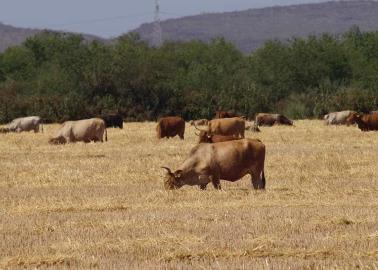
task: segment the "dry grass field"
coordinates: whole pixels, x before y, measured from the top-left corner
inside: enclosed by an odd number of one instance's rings
[[[108,129],[108,143],[80,143],[61,146],[50,146],[46,140],[58,130],[58,125],[45,125],[45,133],[0,134],[0,269],[34,268],[73,269],[333,269],[378,269],[378,132],[361,133],[356,127],[324,126],[322,121],[296,121],[296,127],[281,127],[263,128],[261,133],[247,132],[247,137],[260,138],[267,147],[266,167],[267,191],[253,191],[248,176],[235,183],[222,182],[223,191],[215,191],[211,184],[206,191],[186,186],[179,190],[166,192],[163,188],[164,165],[176,169],[196,143],[194,128],[187,125],[186,139],[181,142],[178,138],[158,141],[155,136],[155,123],[126,123],[123,130]]]

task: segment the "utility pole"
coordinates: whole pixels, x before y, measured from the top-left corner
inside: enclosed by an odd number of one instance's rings
[[[160,11],[159,0],[155,0],[155,11],[154,22],[152,40],[152,45],[156,47],[160,47],[161,46],[163,42],[162,35],[162,30],[160,22]]]

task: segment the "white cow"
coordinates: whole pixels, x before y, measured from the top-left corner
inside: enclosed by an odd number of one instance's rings
[[[324,116],[324,120],[326,125],[337,125],[354,124],[352,123],[347,123],[347,119],[352,113],[356,113],[355,112],[350,110],[346,110],[344,111],[336,112],[332,112]]]
[[[35,133],[39,132],[41,126],[41,130],[43,133],[43,127],[40,116],[30,116],[28,117],[17,118],[11,121],[6,127],[7,130],[11,132],[16,132],[29,131],[34,130]]]

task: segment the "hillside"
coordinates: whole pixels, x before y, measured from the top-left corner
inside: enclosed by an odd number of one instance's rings
[[[174,19],[170,19],[162,22],[163,36],[163,40],[176,40],[185,41],[193,39],[208,41],[215,37],[222,36],[233,43],[244,52],[249,52],[263,45],[267,40],[276,39],[284,41],[292,37],[303,37],[312,34],[319,34],[325,32],[335,34],[343,33],[353,26],[358,25],[362,31],[374,31],[378,30],[378,2],[372,1],[343,1],[341,2],[327,2],[323,3],[273,7],[258,9],[253,9],[244,11],[210,14],[205,14]],[[150,23],[142,25],[134,31],[140,34],[143,40],[151,41],[153,24]]]
[[[0,23],[0,52],[4,51],[7,48],[11,46],[18,45],[25,41],[28,37],[32,36],[44,30],[40,29],[36,29],[24,28],[15,27],[8,25]],[[83,34],[85,40],[91,41],[92,40],[98,40],[104,42],[108,42],[108,40],[96,36],[85,34]]]
[[[40,30],[25,28],[19,28],[8,25],[7,25],[0,23],[0,52],[11,46],[17,45],[22,43],[25,39],[39,32],[40,32]]]

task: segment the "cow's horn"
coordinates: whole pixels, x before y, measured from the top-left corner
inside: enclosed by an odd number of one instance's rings
[[[171,170],[167,167],[163,167],[165,166],[161,167],[162,168],[167,170],[169,174],[172,174]]]

